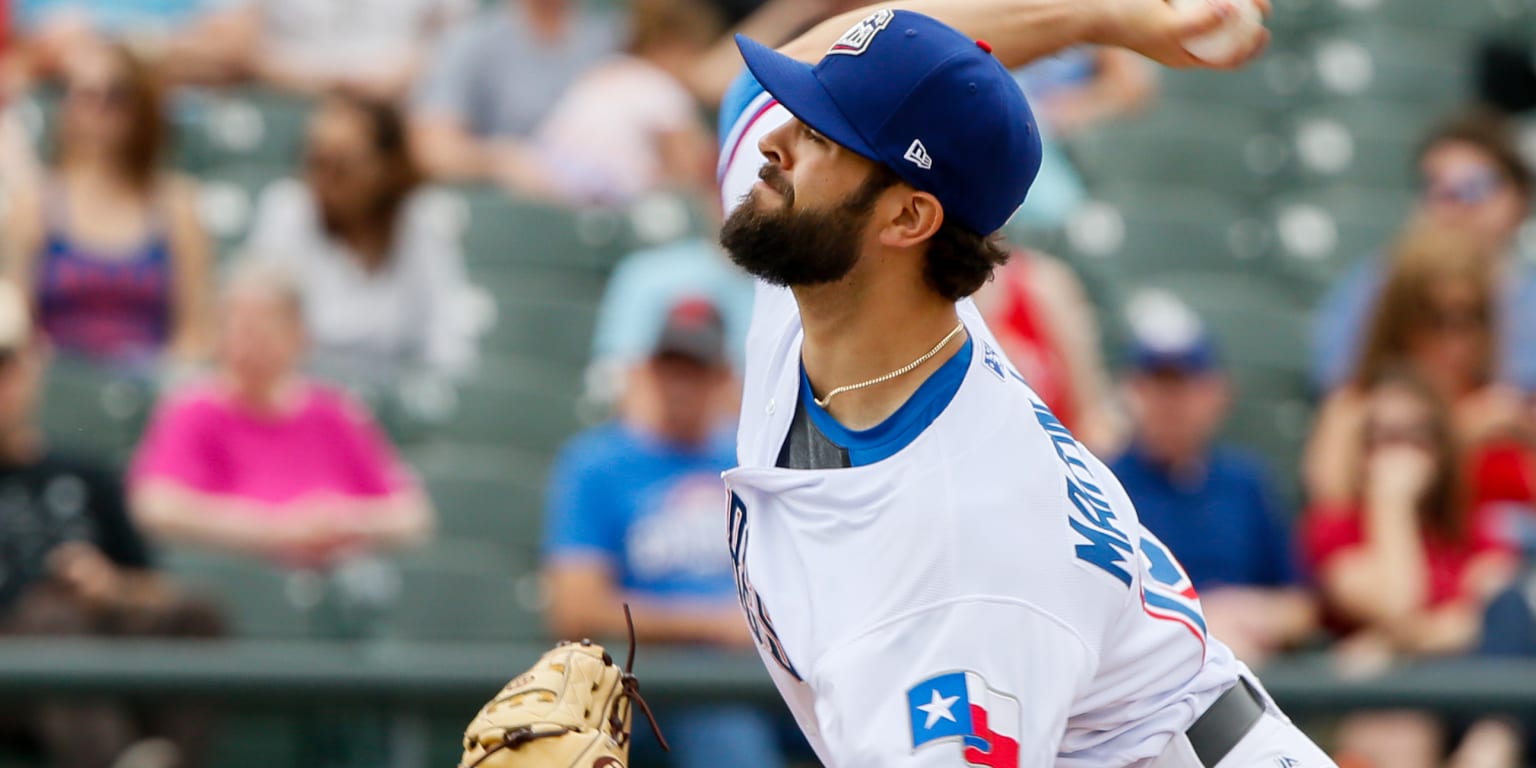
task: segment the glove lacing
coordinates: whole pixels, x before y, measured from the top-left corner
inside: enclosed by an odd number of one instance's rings
[[[639,692],[639,682],[632,672],[637,643],[629,604],[624,603],[624,610],[628,635],[629,647],[625,667],[621,677],[621,695],[616,698],[609,714],[608,724],[618,735],[618,744],[625,745],[631,737],[621,714],[623,702],[629,700],[640,709],[663,750],[671,751],[650,708]],[[535,731],[531,728],[520,728],[503,733],[502,742],[488,749],[476,760],[464,768],[476,768],[493,754],[505,749],[515,749],[537,739],[562,735],[571,729],[563,727],[551,730]],[[612,664],[612,658],[605,651],[603,660],[605,664]]]

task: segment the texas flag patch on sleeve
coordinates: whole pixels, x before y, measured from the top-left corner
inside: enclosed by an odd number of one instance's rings
[[[941,742],[958,741],[965,761],[970,765],[986,768],[1016,768],[1019,764],[1019,731],[1021,719],[1020,703],[1013,696],[991,689],[980,675],[966,670],[941,674],[918,683],[907,690],[913,751]]]

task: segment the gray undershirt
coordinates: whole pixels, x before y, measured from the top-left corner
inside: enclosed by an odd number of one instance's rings
[[[829,469],[848,468],[852,466],[847,449],[835,443],[819,430],[811,419],[803,398],[797,398],[796,407],[789,430],[776,462],[776,467],[792,469]]]

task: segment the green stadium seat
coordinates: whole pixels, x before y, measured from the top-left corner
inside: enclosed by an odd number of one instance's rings
[[[1073,139],[1069,148],[1091,190],[1096,184],[1130,181],[1200,187],[1255,198],[1265,193],[1269,178],[1283,170],[1286,159],[1285,141],[1270,118],[1252,108],[1222,104],[1165,100],[1142,116],[1098,127]]]
[[[549,452],[531,453],[501,445],[472,443],[457,439],[442,438],[433,444],[411,449],[406,456],[427,487],[438,513],[440,533],[445,537],[491,541],[530,550],[537,546],[543,510],[543,492],[550,465]]]
[[[1459,0],[1449,3],[1442,0],[1383,0],[1376,2],[1343,2],[1331,0],[1332,4],[1343,9],[1338,20],[1344,23],[1380,25],[1442,35],[1451,34],[1476,35],[1499,29],[1517,28],[1522,23],[1529,24],[1533,12],[1530,4],[1521,0]]]
[[[540,360],[579,368],[589,359],[597,312],[596,304],[558,300],[498,302],[495,323],[481,339],[482,355],[489,358],[518,358]]]
[[[1359,258],[1379,250],[1389,243],[1411,212],[1413,201],[1411,193],[1403,189],[1373,188],[1336,185],[1321,188],[1298,190],[1276,196],[1270,208],[1280,250],[1285,257],[1296,262],[1295,266],[1327,279]]]
[[[588,267],[571,268],[537,264],[477,261],[468,266],[471,281],[481,287],[498,303],[557,300],[595,305],[599,303],[603,294],[608,276],[607,271]]]
[[[1194,271],[1229,272],[1252,269],[1254,264],[1265,261],[1273,239],[1260,212],[1222,195],[1195,189],[1129,184],[1102,185],[1094,192],[1098,199],[1077,213],[1067,227],[1067,241],[1080,260],[1101,262],[1117,281],[1131,282],[1166,272]]]
[[[514,548],[470,540],[442,540],[426,551],[411,554],[402,559],[402,593],[389,621],[389,636],[395,639],[422,642],[434,641],[503,642],[541,639],[545,634],[540,613],[541,599],[535,560]]]
[[[179,101],[175,112],[178,131],[176,156],[180,167],[197,174],[222,166],[236,164],[256,164],[289,169],[297,167],[302,151],[307,123],[312,106],[310,101],[301,97],[259,89],[236,89],[188,93]]]
[[[1266,23],[1275,39],[1286,42],[1297,39],[1303,39],[1314,32],[1334,27],[1347,13],[1336,0],[1290,0],[1289,2],[1273,3],[1271,16]]]
[[[1304,67],[1305,63],[1297,59],[1301,54],[1277,40],[1272,42],[1263,58],[1249,66],[1233,71],[1217,71],[1198,69],[1166,70],[1161,73],[1160,98],[1179,103],[1226,105],[1245,108],[1262,115],[1281,115],[1290,107],[1299,88],[1305,81],[1305,72],[1297,72],[1297,66]]]
[[[1311,59],[1313,77],[1307,88],[1308,93],[1316,96],[1389,100],[1411,105],[1432,114],[1456,107],[1469,97],[1471,84],[1472,40],[1440,31],[1412,30],[1372,21],[1364,21],[1357,25],[1335,27],[1309,41],[1306,47]]]
[[[1298,178],[1305,183],[1344,180],[1352,184],[1372,187],[1405,188],[1415,185],[1414,161],[1419,143],[1438,116],[1420,106],[1353,98],[1329,100],[1293,114],[1290,120],[1292,145],[1298,159],[1294,165]]]
[[[467,219],[465,247],[472,265],[502,261],[563,267],[609,268],[628,247],[630,237],[624,217],[617,212],[605,210],[579,211],[545,204],[513,199],[499,189],[484,187],[469,187],[457,190]]]
[[[131,378],[78,358],[62,355],[54,360],[48,371],[39,421],[45,432],[61,445],[117,460],[125,459],[135,446],[154,404],[155,392],[149,382]]]
[[[163,554],[163,568],[189,588],[215,599],[225,610],[227,619],[237,635],[253,637],[292,638],[313,636],[318,628],[316,610],[323,598],[325,587],[321,576],[285,571],[271,564],[241,557],[183,549],[173,549]]]
[[[458,387],[456,404],[440,428],[445,434],[464,439],[516,445],[538,451],[546,451],[557,445],[577,429],[576,404],[582,385],[579,369],[533,359],[486,361],[476,376]]]

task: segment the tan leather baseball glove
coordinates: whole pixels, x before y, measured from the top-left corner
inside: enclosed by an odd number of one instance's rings
[[[631,622],[629,659],[622,670],[602,647],[587,640],[576,643],[562,641],[524,674],[513,679],[481,709],[466,730],[459,768],[625,768],[628,764],[632,707],[637,704],[665,749],[666,744],[647,705],[639,696],[637,679],[631,674],[634,652],[633,626]]]

